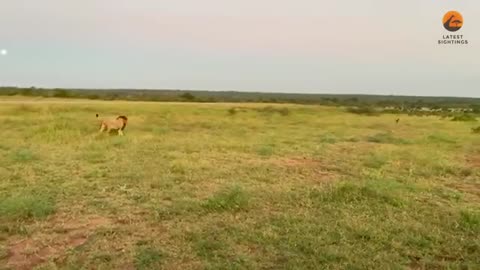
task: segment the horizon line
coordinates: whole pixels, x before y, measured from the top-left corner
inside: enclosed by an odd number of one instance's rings
[[[371,96],[392,97],[396,97],[439,98],[461,98],[480,99],[480,97],[470,96],[449,96],[441,95],[443,96],[420,95],[392,94],[377,94],[355,93],[341,93],[337,94],[329,92],[317,92],[313,93],[309,92],[286,92],[270,91],[248,90],[222,90],[208,89],[210,90],[202,89],[184,89],[162,88],[104,88],[106,87],[99,88],[81,87],[83,88],[63,87],[43,87],[31,86],[27,87],[21,86],[0,86],[0,89],[5,88],[11,88],[45,90],[60,90],[58,89],[67,90],[94,91],[96,90],[101,91],[113,91],[118,90],[123,91],[127,90],[132,91],[162,91],[203,92],[224,92],[252,94],[279,94],[302,95],[320,95],[343,96]]]

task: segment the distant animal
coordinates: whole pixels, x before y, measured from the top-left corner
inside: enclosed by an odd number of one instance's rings
[[[397,120],[396,118],[396,123],[398,124],[400,120],[399,117]]]
[[[113,131],[117,131],[118,135],[122,136],[124,135],[123,131],[127,125],[128,119],[125,115],[121,115],[113,119],[105,119],[101,120],[101,124],[100,128],[99,133],[106,131],[109,133]],[[96,117],[98,120],[99,115],[97,112]]]

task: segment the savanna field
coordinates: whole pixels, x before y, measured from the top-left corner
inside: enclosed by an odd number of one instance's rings
[[[279,104],[167,103],[9,98],[3,97],[0,105],[0,269],[480,269],[480,135],[470,131],[479,123],[455,121],[434,116],[425,117],[389,114],[366,116],[346,112],[344,108]],[[102,117],[129,116],[124,137],[97,133],[100,125],[95,113]]]

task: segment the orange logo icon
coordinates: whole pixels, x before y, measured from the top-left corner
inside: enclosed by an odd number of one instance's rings
[[[458,31],[463,25],[463,17],[459,12],[455,11],[449,11],[444,15],[443,20],[443,24],[446,30],[453,32]]]

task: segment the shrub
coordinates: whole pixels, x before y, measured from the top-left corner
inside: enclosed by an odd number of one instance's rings
[[[191,101],[195,100],[195,96],[190,93],[183,93],[185,94],[181,94],[180,97],[182,99],[187,101]]]
[[[472,121],[477,121],[475,116],[470,114],[464,114],[460,115],[453,117],[452,121],[463,121],[467,122],[471,121],[474,122]]]
[[[235,115],[237,112],[237,108],[230,108],[228,111],[229,114],[231,115]]]

